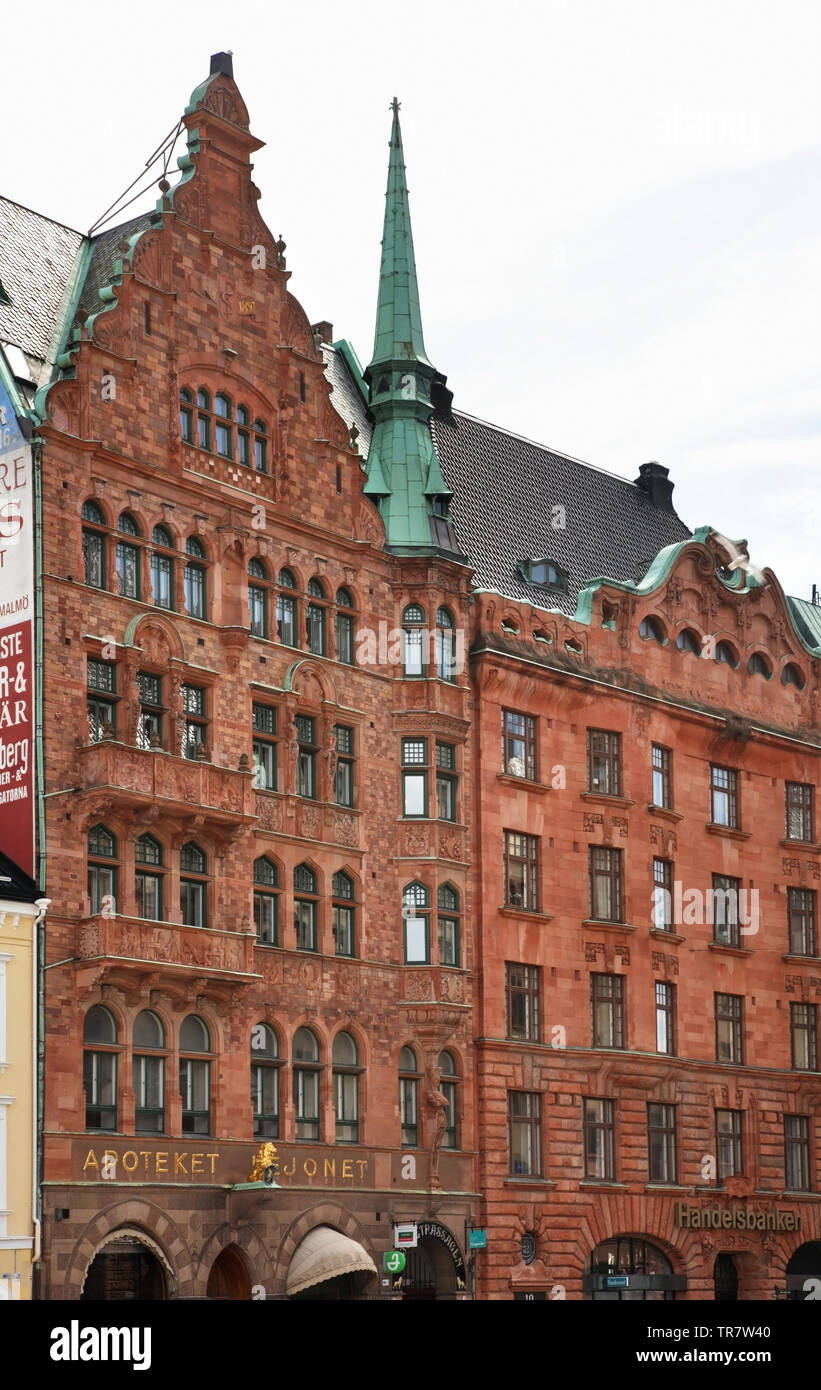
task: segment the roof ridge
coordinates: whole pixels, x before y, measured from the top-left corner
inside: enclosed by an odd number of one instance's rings
[[[0,202],[16,207],[56,226],[73,233],[83,240],[87,240],[88,234],[83,232],[46,214],[40,212],[24,204],[19,203],[16,199],[10,198],[0,194]]]
[[[617,480],[633,488],[639,487],[636,482],[601,466],[593,464],[527,436],[493,423],[464,410],[454,408],[453,414],[472,421],[496,432],[525,443],[564,460]],[[446,423],[434,417],[434,424]]]

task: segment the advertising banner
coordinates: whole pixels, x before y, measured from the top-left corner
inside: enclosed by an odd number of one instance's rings
[[[35,797],[34,790],[34,692],[33,641],[34,596],[34,522],[32,453],[20,430],[10,398],[0,380],[0,849],[32,878],[34,874]]]

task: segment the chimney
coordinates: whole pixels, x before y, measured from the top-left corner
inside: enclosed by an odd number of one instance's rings
[[[668,478],[669,470],[655,461],[650,461],[640,466],[639,476],[635,481],[636,485],[648,495],[653,505],[662,510],[673,511],[672,496],[674,485]]]
[[[319,321],[311,326],[317,348],[322,343],[332,343],[333,339],[333,325],[327,321]]]
[[[211,56],[210,65],[210,76],[219,73],[227,76],[233,79],[233,74],[232,51],[215,54]]]

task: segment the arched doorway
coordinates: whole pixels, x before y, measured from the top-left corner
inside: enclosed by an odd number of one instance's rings
[[[786,1281],[787,1299],[793,1301],[805,1300],[812,1294],[815,1299],[821,1299],[821,1241],[805,1242],[795,1250],[786,1267]]]
[[[168,1297],[168,1280],[166,1271],[157,1255],[137,1234],[117,1233],[99,1250],[92,1260],[87,1272],[81,1296],[82,1301],[162,1301]]]
[[[213,1263],[209,1274],[206,1294],[207,1298],[240,1301],[251,1299],[251,1282],[242,1257],[236,1247],[229,1245],[222,1250]]]
[[[686,1277],[674,1274],[670,1260],[660,1249],[642,1236],[618,1236],[597,1246],[591,1254],[583,1276],[583,1294],[585,1298],[597,1301],[669,1301],[674,1299],[675,1291],[686,1289]]]
[[[425,1301],[454,1299],[466,1289],[465,1265],[458,1243],[450,1230],[436,1222],[419,1222],[417,1226],[417,1246],[407,1250],[405,1268],[402,1274],[394,1277],[393,1289],[402,1292],[403,1300]]]
[[[738,1274],[733,1256],[728,1253],[720,1253],[716,1258],[714,1266],[714,1293],[715,1301],[738,1301]]]

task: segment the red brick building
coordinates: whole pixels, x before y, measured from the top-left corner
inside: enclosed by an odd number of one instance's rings
[[[5,225],[31,246],[48,245],[63,274],[62,290],[52,289],[51,345],[39,340],[33,303],[27,318],[22,258],[4,269],[15,363],[37,413],[42,532],[44,838],[39,875],[48,888],[41,1296],[48,1298],[316,1296],[465,1296],[464,1234],[475,1208],[468,858],[470,763],[468,674],[447,656],[466,620],[468,572],[442,516],[424,542],[391,554],[350,432],[332,405],[318,339],[290,288],[283,247],[261,222],[251,176],[255,139],[226,54],[218,56],[184,112],[187,146],[176,187],[163,180],[157,211],[88,240],[6,203]],[[407,279],[413,262],[398,123],[395,119],[374,368],[381,387],[403,353],[394,274]],[[386,640],[407,609],[437,617],[438,664],[406,683]],[[393,1247],[393,1221],[428,1222],[396,1287],[382,1277],[382,1252]],[[391,390],[374,407],[386,436],[393,430]],[[422,403],[420,421],[400,428],[429,434]],[[422,935],[403,955],[403,931]]]
[[[43,672],[41,888],[48,892],[41,1294],[46,1297],[461,1296],[496,1298],[801,1298],[805,1278],[821,1275],[818,877],[819,609],[784,595],[776,577],[707,526],[693,534],[674,512],[666,469],[647,463],[630,483],[458,412],[423,343],[398,113],[394,108],[375,345],[367,370],[325,322],[312,327],[289,289],[284,250],[260,221],[250,169],[256,142],[225,54],[186,108],[187,152],[153,213],[89,239],[2,201],[0,337],[39,427]],[[380,1266],[397,1221],[419,1223],[406,1274],[386,1285]],[[52,268],[34,295],[21,273],[26,245]],[[468,1225],[487,1227],[487,1249],[468,1260]]]
[[[659,554],[639,582],[595,580],[575,598],[573,574],[561,571],[569,536],[558,532],[548,552],[558,587],[553,613],[526,599],[514,582],[504,596],[482,593],[473,610],[471,650],[478,716],[472,734],[479,773],[473,836],[481,851],[476,889],[479,986],[476,1050],[481,1174],[488,1234],[479,1295],[492,1298],[739,1298],[806,1297],[805,1279],[821,1270],[821,1214],[818,1191],[821,1119],[817,1034],[821,979],[817,917],[819,861],[814,802],[819,777],[817,612],[785,597],[774,574],[729,573],[727,547],[706,529]],[[621,529],[641,499],[613,479],[609,527]],[[536,560],[550,541],[530,533]],[[557,610],[571,594],[575,617]]]

